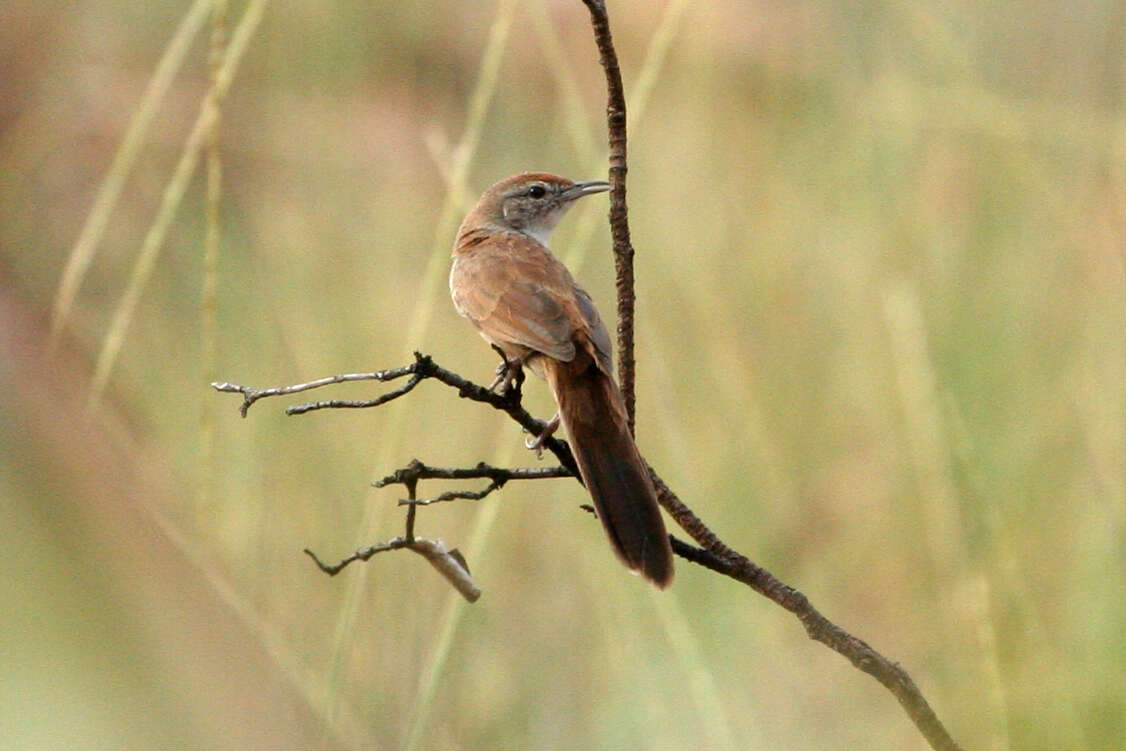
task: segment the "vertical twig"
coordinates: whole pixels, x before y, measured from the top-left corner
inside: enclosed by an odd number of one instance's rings
[[[633,433],[635,421],[635,400],[634,318],[635,302],[633,261],[634,254],[629,231],[626,198],[627,153],[625,96],[617,56],[612,40],[604,0],[583,0],[590,13],[596,43],[607,82],[608,103],[607,110],[609,154],[609,180],[611,184],[609,217],[616,273],[619,386],[626,406],[629,430]]]

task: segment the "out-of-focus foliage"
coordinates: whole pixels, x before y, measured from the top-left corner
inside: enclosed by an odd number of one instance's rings
[[[791,617],[737,585],[682,563],[672,590],[659,594],[616,564],[574,481],[515,484],[487,500],[424,509],[418,530],[462,548],[485,596],[470,607],[415,555],[386,555],[327,579],[299,551],[308,546],[330,560],[402,531],[396,496],[368,484],[415,455],[433,464],[533,463],[512,423],[429,383],[387,408],[286,418],[275,399],[238,418],[235,399],[205,387],[216,378],[263,386],[404,364],[415,348],[480,381],[489,378],[496,358],[453,310],[444,291],[447,249],[465,204],[495,179],[529,168],[594,179],[604,174],[604,86],[581,2],[269,4],[227,98],[221,124],[223,187],[214,371],[207,372],[202,319],[205,176],[193,181],[128,328],[100,410],[82,417],[95,361],[208,83],[206,27],[160,108],[51,361],[43,359],[52,302],[65,264],[150,75],[187,7],[182,3],[41,3],[13,0],[0,9],[0,524],[6,572],[0,594],[0,732],[5,748],[502,748],[923,749],[923,742],[884,689],[805,637]],[[827,615],[905,665],[966,749],[1118,749],[1126,730],[1126,272],[1126,5],[1119,3],[640,2],[611,3],[612,25],[632,101],[629,199],[638,263],[639,444],[664,477],[727,541],[808,594]],[[594,198],[565,221],[553,244],[610,317],[613,287],[603,206]],[[548,415],[543,385],[529,383],[529,404]],[[459,147],[476,105],[481,129]],[[335,395],[373,394],[367,385],[336,389]],[[489,44],[499,57],[494,81],[487,74]]]

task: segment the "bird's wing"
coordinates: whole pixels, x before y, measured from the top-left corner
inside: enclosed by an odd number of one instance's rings
[[[602,321],[596,307],[588,293],[578,285],[574,285],[575,300],[586,324],[586,330],[590,342],[593,346],[592,354],[600,369],[608,375],[612,375],[613,371],[612,345],[608,331]]]
[[[569,363],[575,356],[575,334],[589,325],[574,292],[575,285],[568,271],[545,247],[533,239],[517,233],[496,233],[488,241],[464,249],[456,255],[451,278],[451,290],[457,310],[475,324],[486,338],[501,345],[515,344]]]

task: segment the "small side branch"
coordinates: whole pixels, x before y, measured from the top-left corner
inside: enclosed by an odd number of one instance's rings
[[[469,602],[475,602],[481,596],[481,590],[473,583],[466,561],[457,549],[447,549],[443,541],[420,538],[397,537],[388,541],[361,549],[334,565],[326,564],[314,553],[308,549],[303,550],[322,571],[333,577],[354,561],[366,561],[378,553],[401,549],[411,550],[423,557]]]
[[[322,571],[330,576],[335,576],[352,563],[359,561],[366,561],[379,553],[406,548],[410,543],[406,538],[397,537],[390,540],[359,549],[336,564],[328,564],[324,562],[311,550],[307,548],[302,551],[309,556]]]
[[[470,500],[480,500],[502,487],[511,480],[522,480],[573,477],[575,473],[563,466],[519,468],[501,468],[481,462],[472,468],[448,468],[427,466],[415,458],[407,466],[373,483],[374,487],[381,488],[394,484],[409,485],[423,479],[490,479],[490,483],[481,491],[450,491],[431,498],[421,499],[402,499],[399,504],[406,506],[423,506],[435,503],[461,499]]]
[[[250,407],[261,398],[289,395],[339,383],[369,380],[387,382],[414,373],[414,367],[409,365],[396,369],[363,373],[341,374],[318,379],[309,382],[280,387],[257,389],[228,382],[214,382],[210,385],[218,391],[230,393],[239,393],[243,395],[243,402],[240,408],[241,415],[245,418]],[[412,378],[405,386],[368,402],[350,402],[338,400],[301,405],[288,409],[286,414],[299,414],[321,408],[332,407],[365,407],[376,406],[409,392],[422,378]]]
[[[315,402],[292,406],[286,409],[286,415],[295,415],[326,408],[367,408],[381,405],[408,393],[421,381],[422,377],[415,374],[401,387],[369,400],[331,400]]]
[[[409,380],[401,387],[369,400],[359,401],[336,400],[311,402],[286,408],[287,415],[300,415],[315,410],[329,408],[362,408],[379,406],[410,392],[421,380],[434,379],[456,390],[460,397],[488,405],[507,414],[531,435],[540,436],[547,427],[548,423],[535,417],[522,406],[519,380],[514,388],[499,392],[468,380],[456,373],[440,366],[429,356],[415,351],[413,363],[397,368],[366,373],[339,374],[296,385],[259,389],[228,382],[215,382],[210,385],[220,392],[243,394],[240,414],[245,417],[250,406],[263,398],[290,395],[338,383],[368,380],[387,382],[410,376]],[[547,436],[541,444],[544,449],[551,451],[565,468],[577,477],[577,466],[566,442],[554,436]]]
[[[334,576],[354,562],[368,560],[377,554],[400,549],[408,549],[422,556],[470,602],[476,601],[482,593],[472,580],[466,560],[457,549],[448,549],[443,541],[415,537],[414,528],[418,507],[456,499],[480,500],[512,480],[524,480],[574,476],[572,472],[563,466],[539,468],[501,468],[482,462],[472,468],[449,468],[429,466],[415,458],[408,465],[373,483],[377,487],[399,484],[407,488],[409,498],[399,501],[407,510],[404,535],[360,549],[335,564],[327,564],[309,549],[303,550],[325,574]],[[490,484],[480,491],[451,491],[429,499],[417,499],[417,482],[425,479],[490,479]]]
[[[439,477],[462,473],[469,477],[480,477],[482,472],[493,473],[503,485],[505,476],[515,477],[519,472],[515,470],[506,470],[481,464],[473,475],[474,470],[452,470],[428,467],[415,458],[407,467],[376,483],[379,487],[394,483],[402,484],[407,488],[409,496],[404,535],[356,551],[336,564],[326,564],[310,549],[303,550],[325,574],[333,577],[352,563],[358,561],[366,561],[378,553],[401,549],[408,549],[422,556],[469,602],[474,602],[481,596],[481,591],[473,582],[467,562],[458,549],[448,549],[443,541],[418,537],[414,534],[417,506],[424,504],[416,500],[417,482],[427,476]]]

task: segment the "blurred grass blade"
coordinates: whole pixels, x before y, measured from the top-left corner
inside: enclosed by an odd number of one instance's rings
[[[200,113],[188,137],[179,162],[165,190],[157,216],[147,233],[132,271],[126,291],[118,303],[96,364],[87,402],[87,413],[93,412],[98,406],[118,355],[141,294],[152,272],[168,229],[198,164],[201,152],[210,131],[219,115],[218,105],[225,94],[253,34],[261,20],[267,0],[251,0],[235,30],[212,88],[204,99]]]
[[[470,193],[464,180],[458,185],[454,185],[452,172],[453,158],[453,149],[446,134],[440,126],[435,126],[430,128],[424,136],[424,143],[435,168],[438,172],[447,191],[453,196],[460,213],[467,213],[473,208],[477,197]]]
[[[687,699],[692,702],[698,722],[698,731],[703,747],[720,751],[732,751],[743,746],[736,743],[727,711],[727,703],[717,685],[712,666],[708,662],[701,648],[700,640],[685,616],[685,608],[676,592],[670,591],[650,598],[659,615],[671,648],[670,652],[676,656],[684,681],[682,685]]]
[[[152,76],[100,187],[93,207],[87,217],[78,239],[69,256],[53,304],[49,343],[49,348],[53,350],[68,319],[77,293],[93,259],[125,181],[145,140],[154,115],[173,79],[180,69],[192,42],[206,19],[212,0],[196,0],[187,12],[168,45]]]
[[[567,52],[551,20],[546,3],[531,3],[528,7],[547,64],[546,68],[555,77],[561,99],[560,114],[566,120],[565,134],[571,141],[581,163],[595,163],[605,150],[592,134],[591,123],[585,110],[582,89],[574,70],[574,55]],[[589,61],[583,60],[584,65]]]
[[[680,27],[687,0],[671,0],[664,10],[659,24],[648,44],[644,61],[638,75],[638,83],[626,94],[627,134],[629,138],[636,138],[637,128],[646,111],[650,95],[664,66],[672,41]],[[598,223],[603,221],[603,216],[590,212],[584,214],[574,235],[575,240],[563,258],[564,262],[577,276],[591,251],[591,239]],[[600,155],[599,161],[591,166],[591,174],[605,168],[605,157]]]
[[[314,689],[314,684],[306,678],[305,667],[287,634],[278,625],[262,615],[251,600],[214,560],[214,556],[193,535],[187,534],[153,505],[145,508],[153,523],[205,581],[218,598],[246,627],[255,636],[282,676],[314,713],[322,711],[320,700]],[[347,737],[358,737],[361,731],[360,722],[349,712],[336,726],[337,733],[329,740],[339,748],[362,748],[361,744],[348,742]]]
[[[221,129],[222,114],[221,107],[206,136],[207,162],[207,180],[205,213],[206,225],[203,247],[203,274],[200,304],[202,382],[218,380],[217,372],[218,286],[220,243],[220,215],[222,196],[222,164],[219,134]],[[197,487],[197,513],[202,513],[211,496],[216,473],[215,462],[215,415],[218,408],[217,402],[207,394],[201,394],[200,455],[200,480]],[[217,87],[225,54],[228,34],[228,0],[214,0],[209,57],[210,84],[213,89]]]
[[[644,60],[637,79],[627,100],[627,134],[632,131],[646,111],[650,97],[665,63],[673,40],[680,27],[683,14],[688,4],[688,0],[671,0],[665,8],[657,28],[650,39]]]
[[[408,347],[421,346],[433,316],[445,293],[441,280],[445,278],[449,248],[460,217],[461,206],[460,197],[465,193],[469,167],[478,148],[488,107],[496,90],[501,62],[506,49],[517,5],[515,0],[499,0],[467,110],[466,125],[461,139],[451,152],[452,164],[445,178],[447,192],[434,227],[435,231],[427,265],[419,285],[410,328],[404,337]],[[367,578],[354,576],[337,621],[334,636],[332,669],[328,678],[327,725],[336,721],[335,703],[349,644],[356,634],[355,623]],[[391,405],[384,417],[384,433],[397,439],[381,441],[373,474],[390,463],[399,450],[399,438],[405,434],[406,402],[401,400]],[[372,537],[378,505],[367,503],[363,521],[358,529],[358,544]],[[427,683],[425,679],[419,687],[421,708],[416,713],[425,714]],[[430,678],[436,681],[443,660]]]
[[[943,569],[961,571],[965,565],[965,551],[960,543],[965,526],[959,515],[959,498],[951,477],[949,441],[943,421],[938,381],[928,343],[926,324],[918,294],[910,281],[901,281],[890,285],[884,294],[883,311],[888,332],[892,367],[899,396],[907,454],[910,458],[918,496],[918,512],[932,560]]]

